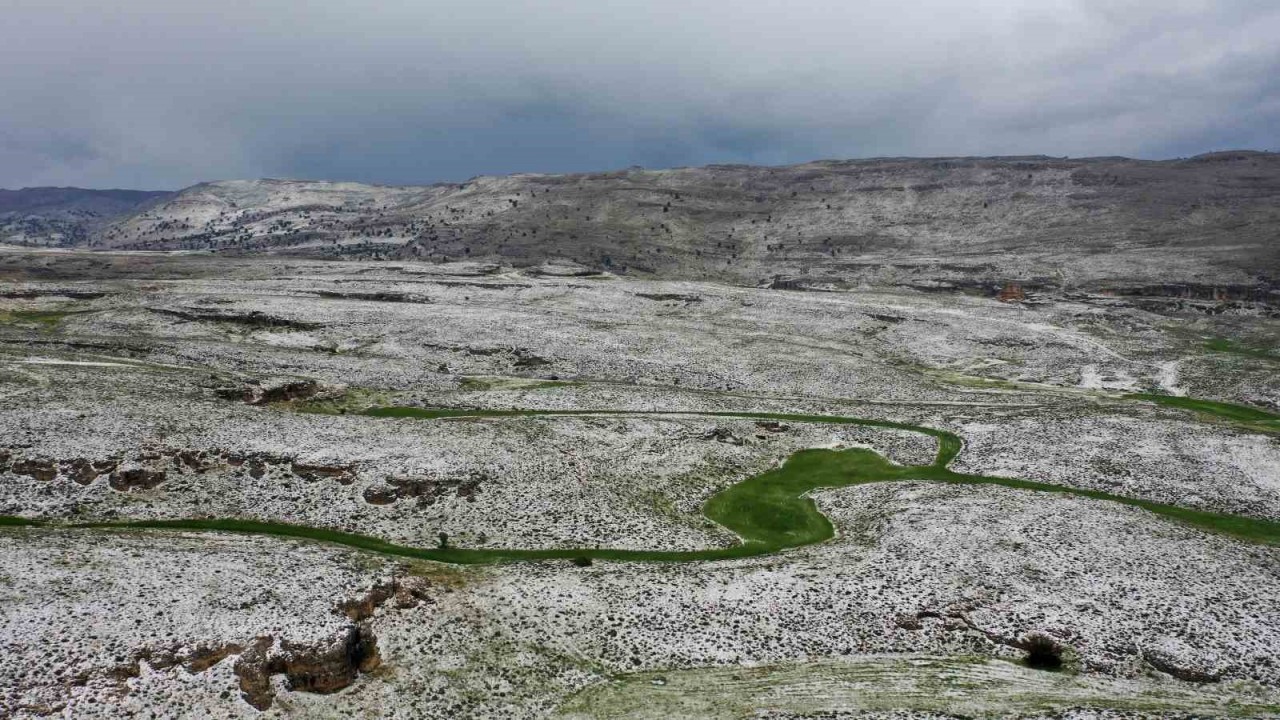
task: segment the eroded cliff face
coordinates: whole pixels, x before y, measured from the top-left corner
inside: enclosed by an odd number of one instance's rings
[[[333,612],[349,621],[327,637],[316,640],[296,640],[286,633],[265,633],[249,638],[214,644],[203,642],[192,645],[176,644],[164,647],[143,644],[131,652],[128,659],[108,669],[104,675],[118,683],[118,692],[128,694],[128,681],[141,675],[143,662],[153,671],[179,667],[192,674],[205,672],[224,661],[231,661],[241,698],[258,711],[271,708],[277,696],[271,678],[282,675],[289,691],[328,694],[348,688],[363,674],[377,669],[382,662],[372,619],[383,606],[396,610],[407,610],[431,601],[432,588],[428,580],[414,576],[394,576],[332,606]],[[73,681],[82,685],[94,679],[91,672],[82,674]]]
[[[201,672],[228,657],[235,655],[234,668],[242,698],[259,711],[269,709],[276,698],[271,676],[284,675],[288,690],[322,694],[334,693],[350,686],[360,675],[377,669],[382,663],[377,638],[371,620],[379,609],[386,606],[396,610],[410,609],[431,601],[431,584],[425,578],[413,576],[399,576],[373,585],[369,590],[335,604],[334,612],[345,616],[350,622],[326,640],[318,642],[297,642],[285,636],[259,635],[246,644],[233,643],[217,648],[195,648],[173,658],[191,672]]]
[[[289,690],[324,694],[339,691],[351,685],[360,673],[375,669],[380,663],[376,637],[366,623],[350,626],[327,644],[296,644],[269,636],[257,637],[248,648],[239,652],[234,666],[243,699],[258,710],[269,709],[276,698],[270,681],[273,675],[284,674]]]
[[[99,458],[72,457],[68,458],[50,457],[37,448],[0,448],[0,473],[7,472],[44,482],[70,480],[83,487],[105,482],[111,490],[122,493],[159,488],[173,477],[194,477],[209,473],[227,477],[247,477],[256,480],[269,476],[280,480],[299,479],[309,482],[334,481],[343,485],[351,485],[357,478],[357,469],[351,464],[302,462],[291,456],[266,453],[245,453],[220,449],[195,449],[145,445],[134,449]]]

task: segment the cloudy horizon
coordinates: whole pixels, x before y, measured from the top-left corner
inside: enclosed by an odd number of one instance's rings
[[[280,0],[232,1],[215,7],[128,0],[109,6],[77,0],[12,0],[0,29],[0,95],[8,100],[0,117],[0,187],[60,185],[164,190],[227,178],[288,177],[422,185],[513,172],[575,172],[730,163],[783,164],[830,158],[985,155],[1178,157],[1224,149],[1280,150],[1280,5],[1259,0],[1005,0],[889,2],[707,2],[691,8],[671,0],[435,3],[387,2],[374,7],[345,0],[321,0],[302,6]]]

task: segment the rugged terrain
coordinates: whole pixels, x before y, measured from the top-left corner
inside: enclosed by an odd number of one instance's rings
[[[896,282],[816,291],[603,272],[561,276],[566,267],[482,261],[336,261],[276,256],[10,249],[0,252],[0,641],[0,716],[25,717],[827,718],[1280,716],[1280,372],[1280,320],[1270,295],[1169,298],[1164,289],[1110,293],[1103,264],[1070,287],[974,294],[962,283],[923,289]],[[733,550],[741,538],[710,518],[708,500],[780,473],[807,448],[910,468],[934,463],[954,436],[956,484],[942,470],[813,491],[798,501],[834,530],[831,539],[747,557],[662,562],[668,551]],[[1274,254],[1274,240],[1244,228],[1236,251],[1189,247],[1220,259],[1205,272],[1251,277]],[[520,551],[544,551],[558,559],[496,563]]]
[[[564,275],[600,272],[651,278],[711,279],[741,284],[815,288],[908,287],[994,294],[1012,283],[1025,291],[1097,291],[1177,298],[1275,301],[1280,265],[1273,243],[1280,230],[1280,154],[1256,152],[1223,152],[1170,161],[1033,157],[897,159],[816,162],[786,167],[718,166],[571,175],[517,175],[422,187],[389,187],[337,182],[259,180],[204,183],[70,232],[57,225],[44,235],[49,242],[98,248],[213,251],[219,254],[279,253],[442,262],[464,258]],[[40,243],[38,228],[27,228],[18,237]]]
[[[169,191],[93,190],[62,187],[37,187],[14,190],[0,189],[0,242],[25,246],[73,246],[89,242],[93,236],[109,223],[153,205],[170,196]]]

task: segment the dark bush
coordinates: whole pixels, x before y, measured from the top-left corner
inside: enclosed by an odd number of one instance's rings
[[[572,564],[579,567],[584,567],[592,565],[592,560],[590,557],[582,556],[578,556],[571,559]]]
[[[1035,669],[1053,670],[1060,669],[1063,664],[1063,647],[1052,638],[1041,634],[1029,636],[1022,645],[1027,652],[1025,659],[1026,665]]]

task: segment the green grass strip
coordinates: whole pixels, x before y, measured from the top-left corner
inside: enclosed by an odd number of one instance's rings
[[[1154,394],[1127,394],[1124,399],[1148,401],[1175,408],[1190,410],[1241,425],[1247,428],[1267,432],[1280,432],[1280,415],[1249,406],[1177,396]]]
[[[36,324],[46,330],[51,330],[55,328],[65,319],[70,316],[89,313],[91,310],[10,310],[8,311],[0,311],[0,324]]]
[[[45,524],[42,521],[34,519],[12,516],[0,516],[0,527],[18,527],[41,526]]]
[[[316,540],[389,555],[461,564],[585,558],[616,561],[676,562],[719,560],[764,555],[829,540],[836,531],[808,494],[816,490],[882,482],[919,481],[966,485],[993,485],[1022,490],[1057,493],[1125,504],[1202,529],[1250,541],[1280,544],[1280,522],[1184,508],[1097,491],[1018,479],[957,473],[947,467],[963,446],[960,437],[946,431],[909,424],[849,417],[771,413],[568,410],[470,410],[400,407],[367,409],[364,414],[376,417],[429,419],[538,416],[669,415],[726,417],[776,421],[846,424],[913,431],[937,438],[940,444],[935,460],[930,465],[897,466],[876,452],[860,448],[844,450],[811,449],[794,452],[783,465],[740,482],[711,497],[702,508],[705,516],[736,534],[742,542],[731,547],[689,551],[633,550],[606,548],[518,549],[421,548],[396,544],[370,536],[294,524],[242,519],[178,519],[81,523],[69,527],[217,531]],[[0,525],[36,525],[41,523],[21,518],[0,517]]]
[[[1271,349],[1246,346],[1226,338],[1214,338],[1205,342],[1205,348],[1213,352],[1233,354],[1274,361],[1280,361],[1280,354],[1276,354]]]

